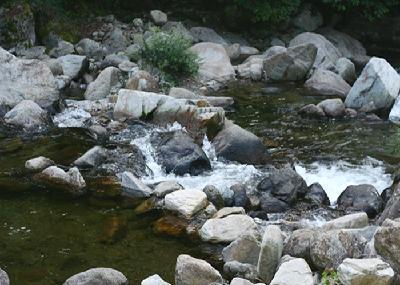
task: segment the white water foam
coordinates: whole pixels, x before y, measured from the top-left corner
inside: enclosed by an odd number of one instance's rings
[[[145,156],[148,169],[148,176],[142,177],[142,181],[147,184],[151,184],[163,181],[175,181],[181,184],[186,189],[194,189],[201,190],[208,185],[212,185],[218,188],[224,196],[228,196],[232,195],[230,188],[233,185],[239,183],[245,184],[255,177],[261,174],[253,165],[247,165],[230,162],[226,162],[218,161],[213,147],[206,137],[204,138],[203,145],[203,149],[211,163],[211,170],[203,173],[197,176],[192,176],[188,174],[183,176],[178,176],[172,173],[168,174],[165,172],[161,165],[158,164],[155,158],[155,151],[150,142],[150,132],[144,136],[133,140],[132,144],[136,145],[142,152]],[[158,132],[176,130],[185,130],[178,124],[177,123],[166,129],[158,129]]]
[[[296,171],[301,175],[308,185],[315,183],[319,183],[324,189],[326,191],[331,203],[335,202],[341,193],[350,185],[371,184],[381,193],[385,189],[391,186],[392,182],[391,174],[386,173],[384,164],[382,162],[367,156],[360,165],[355,165],[342,160],[334,162],[329,164],[317,162],[308,165],[302,164],[297,164],[295,167]]]

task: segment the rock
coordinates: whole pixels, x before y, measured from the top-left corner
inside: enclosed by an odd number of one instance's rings
[[[260,204],[259,206],[264,213],[281,213],[286,211],[290,208],[289,204],[275,197],[269,192],[262,192],[257,194]]]
[[[283,261],[270,284],[271,285],[295,285],[299,284],[304,285],[314,285],[314,280],[312,272],[309,266],[305,260],[300,258],[292,258],[288,256],[282,257]]]
[[[321,108],[327,116],[332,117],[341,117],[345,115],[345,105],[342,100],[337,98],[338,99],[328,99],[324,100],[317,105],[317,106]]]
[[[168,174],[172,172],[178,175],[183,175],[188,173],[192,175],[198,175],[203,172],[211,169],[210,161],[204,152],[193,140],[188,134],[181,131],[174,132],[154,133],[151,138],[151,142],[155,148],[157,160],[165,169]]]
[[[168,19],[167,15],[163,12],[159,10],[151,10],[150,13],[151,19],[155,24],[160,26],[164,24],[168,21]]]
[[[266,178],[265,178],[258,184],[257,188],[259,191],[269,193],[276,198],[289,204],[289,205],[293,205],[299,197],[304,197],[308,190],[307,185],[303,178],[294,170],[288,167],[281,169],[272,169]]]
[[[157,184],[154,189],[153,194],[154,195],[159,198],[163,198],[166,195],[175,191],[184,189],[183,186],[178,183],[174,181],[165,181]]]
[[[194,40],[192,35],[191,34],[181,22],[168,21],[167,23],[163,25],[162,30],[170,33],[173,32],[179,33],[180,34],[185,38],[192,43]]]
[[[240,44],[236,43],[228,46],[225,46],[225,48],[229,57],[233,60],[237,60],[240,56]]]
[[[293,22],[294,26],[302,30],[307,32],[311,32],[316,30],[323,25],[323,17],[321,13],[310,5],[305,5],[300,11],[300,12],[293,20]]]
[[[138,68],[137,64],[133,62],[129,61],[123,61],[118,65],[118,69],[123,72],[128,74],[132,72],[133,72],[134,69]]]
[[[195,214],[206,207],[207,203],[207,196],[202,191],[196,190],[177,190],[165,196],[165,209],[178,213],[188,219],[192,218]]]
[[[54,76],[61,75],[63,74],[63,70],[61,65],[58,60],[53,58],[50,58],[43,61],[48,67],[49,67],[51,71]]]
[[[370,218],[374,218],[381,211],[383,203],[382,199],[374,186],[370,185],[362,184],[364,185],[349,186],[342,192],[338,198],[337,202],[339,208],[344,209],[351,209],[366,212]]]
[[[258,281],[259,279],[256,266],[250,264],[242,263],[235,261],[232,261],[225,263],[223,267],[224,275],[225,276],[230,279],[235,278],[242,278],[247,280],[251,280]]]
[[[23,100],[32,100],[41,107],[49,107],[59,98],[59,94],[57,90],[56,82],[49,68],[42,62],[35,60],[25,60],[17,58],[1,48],[0,49],[0,106],[3,105],[13,107]]]
[[[237,214],[245,214],[245,210],[241,207],[224,207],[214,214],[213,218],[222,218],[226,217],[230,215]]]
[[[330,205],[330,201],[328,196],[325,191],[319,183],[314,183],[308,187],[308,191],[306,195],[305,196],[305,200],[311,203],[312,204],[320,206],[320,205],[324,205],[328,206]]]
[[[60,168],[56,166],[50,166],[42,171],[39,175],[38,178],[42,181],[49,184],[61,187],[61,188],[65,189],[69,192],[74,195],[80,195],[85,193],[84,189],[86,185],[85,181],[79,171],[76,167],[70,168],[68,172],[66,172]]]
[[[223,208],[224,204],[224,201],[222,196],[220,192],[215,186],[211,185],[206,185],[208,186],[204,187],[203,191],[207,196],[208,200],[215,205],[217,209]]]
[[[337,62],[335,68],[337,72],[347,83],[351,85],[355,82],[357,78],[356,71],[354,64],[349,59],[345,58],[340,58]]]
[[[294,231],[286,242],[283,251],[283,253],[294,257],[306,259],[307,263],[311,261],[310,250],[312,245],[311,243],[313,238],[315,234],[315,231],[310,229],[300,229]]]
[[[393,227],[380,227],[376,232],[374,238],[374,245],[377,253],[386,261],[392,266],[395,272],[399,272],[400,270],[400,227],[397,226]]]
[[[253,283],[245,279],[239,278],[235,278],[231,281],[230,285],[254,285]]]
[[[190,221],[184,218],[175,216],[176,215],[166,215],[157,220],[154,224],[154,231],[156,234],[160,234],[175,237],[179,237],[186,236],[187,234],[187,230],[186,230],[189,225]]]
[[[54,58],[56,58],[74,53],[74,45],[71,43],[63,40],[59,40],[57,46],[50,50],[49,55]]]
[[[360,258],[362,257],[367,240],[361,236],[358,232],[354,232],[354,230],[334,230],[330,231],[315,231],[311,241],[311,247],[310,254],[313,266],[322,270],[326,268],[337,268],[342,263],[345,258]]]
[[[86,100],[99,100],[107,97],[110,93],[113,87],[116,87],[119,83],[119,76],[120,72],[118,68],[112,67],[108,67],[102,71],[96,79],[96,80],[90,83],[87,88],[84,95]]]
[[[159,90],[159,85],[157,81],[151,74],[146,71],[142,70],[136,70],[138,71],[132,73],[126,84],[126,89],[143,91],[152,92],[158,92]]]
[[[0,284],[3,285],[10,285],[10,283],[9,278],[7,273],[0,268]]]
[[[177,259],[176,267],[175,272],[175,285],[208,285],[214,282],[218,283],[222,283],[222,278],[219,272],[210,265],[210,264],[203,260],[194,258],[188,255],[180,255]]]
[[[351,87],[342,77],[335,73],[331,71],[318,68],[313,72],[311,77],[306,81],[304,85],[306,89],[310,92],[314,94],[328,96],[333,96],[342,98],[346,98],[347,94],[350,92]]]
[[[202,227],[199,233],[202,240],[207,242],[216,243],[228,243],[233,241],[237,239],[241,236],[245,234],[258,234],[257,226],[253,220],[253,219],[246,215],[241,214],[237,215],[230,215],[224,218],[220,219],[209,219]]]
[[[180,88],[175,87],[171,88],[168,95],[174,98],[179,99],[189,99],[194,100],[203,98],[199,95],[198,95],[191,91],[184,88]]]
[[[366,50],[360,42],[347,34],[334,30],[330,28],[324,28],[317,31],[322,34],[323,34],[325,38],[329,40],[340,52],[342,56],[349,59],[357,65],[360,66],[364,66],[368,62],[369,58],[366,53]]]
[[[7,124],[15,125],[23,128],[29,130],[37,129],[41,127],[45,127],[48,123],[48,117],[47,112],[42,109],[39,105],[34,102],[30,100],[23,100],[15,106],[15,107],[5,114],[4,119]]]
[[[223,260],[224,262],[237,261],[241,263],[245,263],[250,264],[257,266],[260,252],[261,245],[256,236],[252,235],[245,235],[240,237],[231,243],[223,249],[222,254]]]
[[[221,84],[225,84],[235,78],[235,72],[233,67],[230,62],[230,59],[225,50],[223,46],[219,44],[208,42],[199,43],[191,47],[191,50],[199,56],[200,62],[200,67],[198,72],[198,76],[201,82],[206,83],[212,81]]]
[[[88,67],[88,62],[85,56],[75,55],[64,55],[66,56],[62,56],[57,59],[61,65],[63,70],[63,74],[68,76],[72,79],[77,79],[79,76],[83,74]]]
[[[190,29],[190,32],[194,40],[194,42],[206,42],[218,44],[223,45],[227,45],[227,42],[211,28],[203,27],[194,27]]]
[[[345,259],[342,264],[338,268],[338,278],[340,282],[344,285],[355,285],[360,284],[369,285],[367,284],[376,285],[391,285],[394,276],[394,272],[390,265],[377,258],[372,258],[370,259]]]
[[[126,277],[120,272],[116,270],[109,268],[93,268],[83,272],[79,273],[69,278],[65,281],[63,285],[91,285],[97,284],[118,285],[128,285],[128,281]]]
[[[283,242],[282,233],[279,227],[274,225],[269,225],[266,229],[264,233],[261,245],[260,253],[258,261],[257,269],[260,277],[264,282],[269,284],[274,277],[277,268],[280,260],[282,256],[283,246]]]
[[[91,118],[91,114],[82,109],[71,107],[73,108],[68,108],[63,111],[64,112],[59,113],[54,116],[53,121],[56,126],[60,128],[82,128],[86,126]]]
[[[258,137],[235,124],[229,121],[226,121],[223,130],[221,130],[213,140],[212,143],[215,148],[216,154],[218,156],[228,160],[235,161],[246,164],[263,164],[269,160],[269,155],[266,148]]]
[[[88,38],[85,38],[81,40],[75,45],[76,52],[80,55],[84,55],[88,58],[91,58],[97,60],[102,60],[105,54],[105,50],[103,48],[99,43],[93,40]]]
[[[328,70],[334,70],[337,60],[343,56],[338,49],[329,41],[323,36],[319,34],[308,32],[300,34],[290,41],[289,47],[293,47],[298,45],[307,44],[313,44],[317,49],[317,54],[313,66],[317,68]]]
[[[398,184],[394,189],[389,200],[386,204],[385,208],[379,218],[378,223],[381,224],[387,219],[393,219],[400,218],[400,184]]]
[[[233,206],[247,208],[250,204],[249,198],[247,196],[246,190],[246,186],[242,184],[235,184],[230,187],[230,190],[234,191],[233,192]]]
[[[121,184],[124,189],[124,193],[125,193],[130,196],[142,198],[145,197],[149,197],[153,193],[152,189],[147,186],[139,179],[133,174],[130,172],[126,171],[121,174]]]
[[[46,168],[51,166],[54,165],[54,161],[42,156],[35,158],[26,161],[25,166],[26,169],[32,171],[41,171]]]
[[[240,46],[239,53],[240,53],[239,56],[241,59],[245,59],[251,56],[259,54],[260,52],[257,48],[248,46]]]
[[[123,54],[108,54],[101,63],[101,68],[104,69],[111,66],[116,67],[117,67],[124,62],[129,60],[128,56],[127,56]]]
[[[246,59],[246,61],[241,64],[238,65],[237,68],[238,75],[242,78],[249,79],[256,81],[258,81],[262,79],[264,74],[264,69],[263,64],[266,57],[265,55],[256,55],[254,56],[250,56],[250,57]]]
[[[346,215],[330,221],[324,224],[323,227],[324,230],[345,229],[352,229],[363,228],[367,226],[368,226],[368,217],[366,213],[362,212],[363,213],[358,213]]]
[[[104,161],[105,161],[107,157],[107,153],[105,148],[99,146],[95,146],[89,150],[74,162],[75,165],[81,167],[95,167],[99,165]]]
[[[171,284],[164,281],[159,275],[155,274],[145,279],[141,282],[141,285],[171,285]]]
[[[322,109],[322,108],[314,104],[309,104],[304,106],[299,110],[299,114],[303,114],[310,117],[318,118],[325,117],[326,115]]]
[[[346,107],[355,109],[368,108],[369,111],[386,110],[392,106],[399,93],[400,87],[400,76],[390,64],[384,59],[373,57],[364,68],[361,74],[351,89],[345,101]]]
[[[390,112],[389,116],[389,120],[393,123],[397,124],[398,126],[400,123],[400,96],[398,96],[395,102],[393,107]]]
[[[127,38],[122,30],[118,27],[114,26],[114,28],[107,33],[104,37],[102,42],[103,46],[107,49],[108,54],[116,53],[122,51],[123,51],[129,46],[130,42]]]
[[[270,49],[266,52],[268,56],[264,62],[264,69],[267,76],[269,78],[276,81],[300,81],[305,79],[316,59],[317,53],[317,48],[312,44],[301,44],[294,46],[292,46],[287,49],[283,47],[273,47],[274,51]]]

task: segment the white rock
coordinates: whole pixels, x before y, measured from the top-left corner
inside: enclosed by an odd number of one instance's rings
[[[330,221],[323,225],[323,229],[325,230],[344,229],[348,229],[363,228],[367,226],[369,221],[366,213],[363,212],[361,213],[350,214]]]
[[[221,219],[209,219],[202,227],[200,231],[200,236],[204,242],[205,241],[215,243],[228,243],[233,241],[237,239],[241,236],[245,234],[250,234],[257,235],[258,231],[257,226],[252,218],[246,215],[240,214],[238,215],[231,215]]]
[[[138,178],[130,172],[124,171],[121,175],[121,180],[122,180],[121,184],[124,189],[125,193],[129,195],[133,195],[135,197],[149,197],[152,193],[152,189],[150,188],[146,185]]]
[[[270,284],[271,285],[314,285],[313,275],[311,270],[309,266],[305,260],[301,258],[291,258],[286,256],[283,257],[283,261]],[[287,259],[287,261],[284,260]]]
[[[26,129],[33,129],[38,128],[47,124],[48,123],[47,116],[47,112],[43,110],[40,106],[33,101],[29,100],[23,100],[15,106],[15,107],[5,114],[4,119],[6,123],[22,127]]]
[[[253,285],[255,284],[245,279],[239,278],[235,278],[231,281],[230,285]]]
[[[396,124],[400,124],[400,96],[398,96],[393,107],[392,107],[391,111],[389,115],[389,120],[394,123]]]
[[[87,88],[85,92],[85,99],[90,100],[97,100],[105,98],[110,94],[112,88],[119,84],[119,69],[114,67],[108,67],[102,71],[96,79],[96,80],[90,83]]]
[[[63,285],[121,285],[128,285],[128,281],[126,277],[120,272],[116,270],[109,268],[94,268],[88,270],[84,272],[79,273],[69,278],[65,281]]]
[[[85,126],[87,122],[91,119],[91,114],[82,109],[73,107],[66,109],[62,112],[54,116],[53,120],[54,124],[58,126],[60,128],[80,128]]]
[[[163,181],[165,182],[161,182],[154,187],[154,189],[153,193],[156,197],[161,198],[168,194],[178,190],[183,190],[183,186],[178,183],[174,181]]]
[[[242,207],[225,207],[221,209],[214,215],[213,219],[214,218],[223,218],[233,214],[245,214],[245,209]]]
[[[42,171],[42,176],[46,179],[51,182],[58,183],[56,184],[68,185],[74,189],[70,190],[75,193],[76,191],[74,190],[78,190],[78,194],[80,194],[82,189],[86,187],[86,184],[82,176],[79,171],[76,167],[71,168],[68,172],[66,172],[60,168],[56,166],[50,166]]]
[[[207,204],[207,197],[205,193],[201,191],[197,190],[177,190],[165,196],[165,209],[172,211],[177,212],[184,217],[189,219],[199,211],[205,208]]]
[[[159,275],[155,274],[147,278],[141,282],[141,285],[171,285],[171,284],[164,281]]]
[[[26,169],[33,171],[40,171],[54,164],[54,161],[42,156],[35,158],[26,161],[25,166]]]
[[[151,18],[153,22],[157,25],[161,25],[165,24],[168,20],[167,14],[159,10],[152,10],[150,13]]]
[[[344,285],[390,285],[394,276],[394,272],[390,265],[377,258],[372,258],[370,259],[345,259],[342,264],[338,268],[338,272],[337,270],[339,281]]]
[[[63,70],[63,74],[68,76],[72,79],[76,79],[84,70],[86,67],[87,69],[88,64],[87,60],[85,56],[75,55],[64,55],[66,56],[62,56],[57,59],[61,65]]]

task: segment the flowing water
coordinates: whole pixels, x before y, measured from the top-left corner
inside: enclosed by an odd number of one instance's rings
[[[151,274],[158,273],[172,283],[176,258],[180,253],[187,253],[200,258],[208,256],[203,247],[193,241],[165,237],[154,234],[151,224],[158,218],[158,214],[136,215],[130,204],[116,199],[97,199],[91,196],[72,199],[52,189],[43,188],[33,182],[24,170],[24,162],[30,158],[42,155],[47,156],[63,166],[67,166],[95,144],[84,132],[66,129],[53,131],[45,135],[28,139],[10,134],[0,128],[0,266],[10,274],[13,284],[24,285],[50,285],[61,284],[69,276],[92,267],[112,267],[123,272],[134,285]],[[237,102],[233,112],[227,113],[228,117],[241,126],[259,135],[270,149],[274,164],[295,162],[296,169],[308,183],[319,182],[327,191],[332,201],[350,184],[370,183],[382,190],[390,185],[392,168],[400,162],[400,131],[394,126],[386,122],[363,122],[352,120],[313,120],[300,117],[296,112],[303,104],[319,102],[322,98],[308,96],[296,85],[270,86],[263,84],[245,85],[237,84],[218,94],[225,96],[233,96]],[[263,171],[253,166],[218,161],[209,142],[205,137],[203,148],[211,161],[212,170],[197,177],[186,176],[180,177],[165,173],[157,163],[149,139],[152,131],[167,131],[160,129],[145,128],[139,132],[128,131],[113,139],[123,139],[141,149],[146,158],[148,175],[142,179],[149,184],[167,180],[176,180],[187,188],[201,189],[207,185],[215,185],[226,195],[230,195],[229,188],[232,184],[256,181]],[[170,127],[175,130],[182,128],[176,124]]]

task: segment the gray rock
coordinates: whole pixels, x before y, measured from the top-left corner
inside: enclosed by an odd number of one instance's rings
[[[319,34],[309,32],[305,32],[297,36],[289,42],[289,47],[293,47],[298,45],[307,44],[313,44],[317,49],[317,54],[313,66],[317,68],[328,70],[334,70],[337,60],[342,57],[341,52],[329,41],[323,36]]]
[[[377,253],[387,262],[391,265],[395,272],[400,272],[400,227],[396,226],[394,227],[380,227],[376,232],[374,238],[374,245]]]
[[[340,58],[337,62],[335,68],[337,72],[348,84],[352,85],[356,80],[357,79],[355,66],[352,61],[346,58]]]
[[[105,98],[110,94],[111,90],[119,84],[119,75],[120,73],[118,68],[112,67],[108,67],[102,71],[96,79],[96,80],[90,83],[87,88],[84,95],[86,100],[97,100]]]
[[[263,63],[267,57],[264,53],[264,55],[254,55],[247,58],[243,63],[238,65],[237,68],[238,75],[242,78],[254,80],[254,81],[258,81],[262,79],[264,75],[264,68]]]
[[[34,102],[30,100],[23,100],[15,106],[15,107],[5,114],[4,119],[7,124],[19,126],[25,128],[23,129],[31,130],[43,127],[48,123],[48,117],[47,112],[42,109],[39,105]]]
[[[311,32],[316,30],[323,25],[323,17],[321,13],[310,5],[305,5],[300,11],[300,12],[293,20],[293,22],[294,26],[302,30],[307,32]]]
[[[218,44],[223,45],[227,45],[227,42],[211,28],[203,27],[194,27],[190,29],[190,32],[195,42],[206,42]]]
[[[266,283],[270,283],[273,278],[277,268],[280,260],[282,256],[283,246],[283,242],[282,233],[279,227],[274,225],[269,225],[266,229],[263,236],[257,268],[260,278]]]
[[[177,99],[193,99],[191,100],[201,99],[202,97],[187,89],[183,88],[180,88],[174,87],[172,88],[171,88],[168,95]]]
[[[400,184],[396,186],[395,186],[391,195],[391,196],[386,204],[385,208],[382,213],[378,220],[378,224],[382,224],[386,219],[393,219],[400,218]]]
[[[314,94],[320,95],[333,96],[342,98],[346,98],[347,94],[350,92],[351,87],[342,77],[335,73],[331,71],[318,68],[313,72],[311,77],[305,83],[305,88],[310,92]]]
[[[62,40],[58,42],[57,46],[50,50],[49,55],[54,58],[56,58],[74,53],[74,46],[72,43]]]
[[[17,57],[21,57],[25,59],[37,59],[41,60],[48,59],[48,57],[45,53],[46,49],[46,47],[42,46],[22,47],[20,46],[15,49],[15,54]]]
[[[295,285],[299,284],[304,285],[314,285],[314,280],[312,272],[309,266],[305,260],[300,258],[293,258],[286,256],[282,258],[283,261],[279,267],[279,268],[270,284],[271,285]]]
[[[203,192],[206,194],[209,201],[214,204],[214,206],[218,209],[222,208],[224,205],[224,201],[222,196],[220,192],[215,186],[211,185],[208,185],[204,187]]]
[[[35,158],[26,161],[25,166],[26,169],[32,171],[41,171],[46,168],[51,166],[54,165],[54,161],[42,156]]]
[[[213,218],[222,218],[226,217],[230,215],[237,214],[245,214],[245,210],[241,207],[224,207],[214,214]]]
[[[185,38],[192,42],[194,41],[193,37],[189,30],[187,30],[185,26],[180,22],[168,21],[167,23],[163,25],[162,30],[168,32],[175,32],[180,34]]]
[[[341,99],[337,98],[338,99],[327,99],[319,103],[317,106],[321,108],[327,116],[332,117],[341,117],[345,115],[345,105]]]
[[[237,239],[241,236],[245,234],[252,234],[256,235],[258,232],[257,226],[253,220],[253,219],[246,215],[241,214],[235,215],[230,215],[224,218],[218,219],[210,219],[205,222],[201,229],[199,233],[202,240],[205,241],[215,243],[229,243]]]
[[[75,161],[74,163],[76,166],[83,167],[94,167],[98,166],[103,162],[104,162],[107,157],[107,154],[106,149],[100,146],[95,146],[89,150]]]
[[[10,281],[7,273],[0,268],[0,284],[3,285],[10,285]]]
[[[337,202],[339,208],[346,209],[352,209],[366,212],[370,218],[374,218],[381,211],[383,203],[382,199],[379,193],[374,186],[364,184],[355,186],[356,185],[349,186],[342,192],[338,198]]]
[[[304,106],[299,110],[299,114],[301,114],[311,117],[319,118],[327,116],[326,115],[321,107],[316,106],[318,105],[313,104],[309,104]]]
[[[77,78],[85,72],[88,67],[88,62],[86,57],[85,56],[75,55],[64,55],[66,56],[62,56],[57,59],[61,65],[63,70],[63,74],[68,76],[72,79],[76,79]]]
[[[247,197],[247,193],[246,186],[242,184],[235,184],[230,187],[230,190],[234,191],[233,192],[233,206],[247,208],[250,204],[249,198]]]
[[[310,252],[312,244],[311,244],[314,234],[315,236],[315,231],[310,229],[300,229],[294,231],[286,242],[283,251],[283,253],[291,256],[304,259],[308,262],[312,261],[311,260]]]
[[[129,61],[129,57],[123,54],[113,54],[115,53],[107,55],[101,63],[101,68],[104,69],[111,66],[116,67],[117,67],[121,64],[126,61]]]
[[[81,40],[75,45],[75,49],[79,55],[84,55],[88,58],[91,58],[97,60],[102,60],[105,55],[105,51],[103,47],[97,42],[93,40],[88,38],[85,38]]]
[[[324,230],[345,229],[354,229],[363,228],[367,226],[368,226],[368,217],[366,213],[362,212],[363,213],[358,213],[346,215],[330,221],[324,224],[323,227]]]
[[[384,59],[373,57],[364,68],[360,76],[354,84],[349,93],[345,101],[346,107],[356,109],[367,108],[371,111],[382,110],[382,109],[387,110],[392,106],[399,93],[400,87],[400,76],[390,64]]]
[[[67,190],[72,194],[77,195],[83,194],[85,192],[84,189],[86,187],[86,183],[79,171],[76,167],[70,168],[68,172],[66,172],[60,168],[56,166],[50,166],[42,171],[39,178],[46,182],[68,188]]]
[[[258,281],[259,279],[257,271],[257,267],[251,264],[243,263],[241,263],[237,261],[232,261],[225,263],[223,269],[224,273],[224,277],[225,276],[230,279],[235,278],[243,278],[247,280]]]
[[[184,189],[183,186],[178,183],[174,181],[165,181],[157,184],[154,188],[153,195],[154,195],[159,198],[163,198],[166,195],[175,191]]]
[[[135,70],[133,73],[132,71],[130,77],[128,80],[126,84],[126,88],[132,90],[146,91],[151,92],[155,92],[159,91],[159,86],[158,82],[149,72],[142,70]]]
[[[258,137],[227,120],[223,129],[217,135],[212,142],[216,152],[217,156],[229,160],[247,164],[263,164],[269,160],[269,155],[266,148]]]
[[[231,281],[230,285],[254,285],[253,283],[245,279],[241,278],[235,278]]]
[[[129,61],[124,61],[118,65],[118,68],[123,72],[128,74],[132,72],[134,69],[138,68],[137,64],[133,62]]]
[[[126,36],[124,34],[122,30],[119,27],[115,27],[105,35],[102,42],[103,45],[106,49],[109,54],[116,53],[120,51],[124,51],[129,45],[130,43]]]
[[[116,270],[109,268],[94,268],[88,270],[84,272],[79,273],[71,277],[64,282],[63,285],[93,285],[97,284],[112,285],[128,285],[128,281],[126,277],[120,272]]]
[[[342,264],[338,268],[338,278],[342,285],[355,285],[359,284],[368,285],[368,284],[375,285],[389,285],[393,282],[394,272],[390,265],[377,258],[370,259],[345,259]]]
[[[54,76],[61,75],[63,74],[63,71],[62,66],[57,59],[51,58],[44,60],[43,62],[49,67],[51,71]]]
[[[268,78],[278,81],[300,81],[305,79],[316,59],[317,53],[317,48],[312,44],[297,44],[299,45],[294,45],[286,49],[282,47],[273,47],[275,50],[269,49],[267,52],[268,57],[264,62],[264,69]]]
[[[208,263],[206,261],[194,258],[188,255],[180,255],[177,259],[176,267],[175,272],[175,285],[208,285],[213,282],[222,283],[222,278],[219,272],[215,269]]]
[[[304,199],[312,204],[317,205],[325,205],[329,206],[330,205],[330,201],[328,196],[325,191],[319,183],[314,183],[308,187],[308,191]]]
[[[167,14],[159,10],[154,10],[150,11],[151,20],[157,25],[161,26],[161,25],[165,24],[168,20]]]
[[[261,246],[261,245],[256,236],[252,235],[245,235],[240,237],[231,243],[223,249],[222,254],[223,260],[224,262],[237,261],[241,263],[251,264],[257,267]]]
[[[130,172],[126,171],[121,174],[121,184],[124,189],[124,193],[125,193],[129,196],[138,197],[142,198],[145,197],[149,197],[153,193],[152,189],[147,186],[139,179],[133,174]]]
[[[171,285],[171,284],[164,281],[159,275],[155,274],[145,279],[141,282],[141,285]]]
[[[393,123],[400,125],[400,95],[396,100],[393,107],[392,108],[389,115],[389,120]]]
[[[60,98],[58,93],[55,79],[47,65],[42,62],[35,60],[25,60],[17,58],[0,47],[0,105],[5,105],[11,107],[13,107],[23,100],[31,100],[42,107],[49,107]]]
[[[202,191],[196,190],[177,190],[165,196],[165,209],[176,212],[184,217],[188,219],[192,218],[195,214],[206,207],[207,203],[207,196]]]

